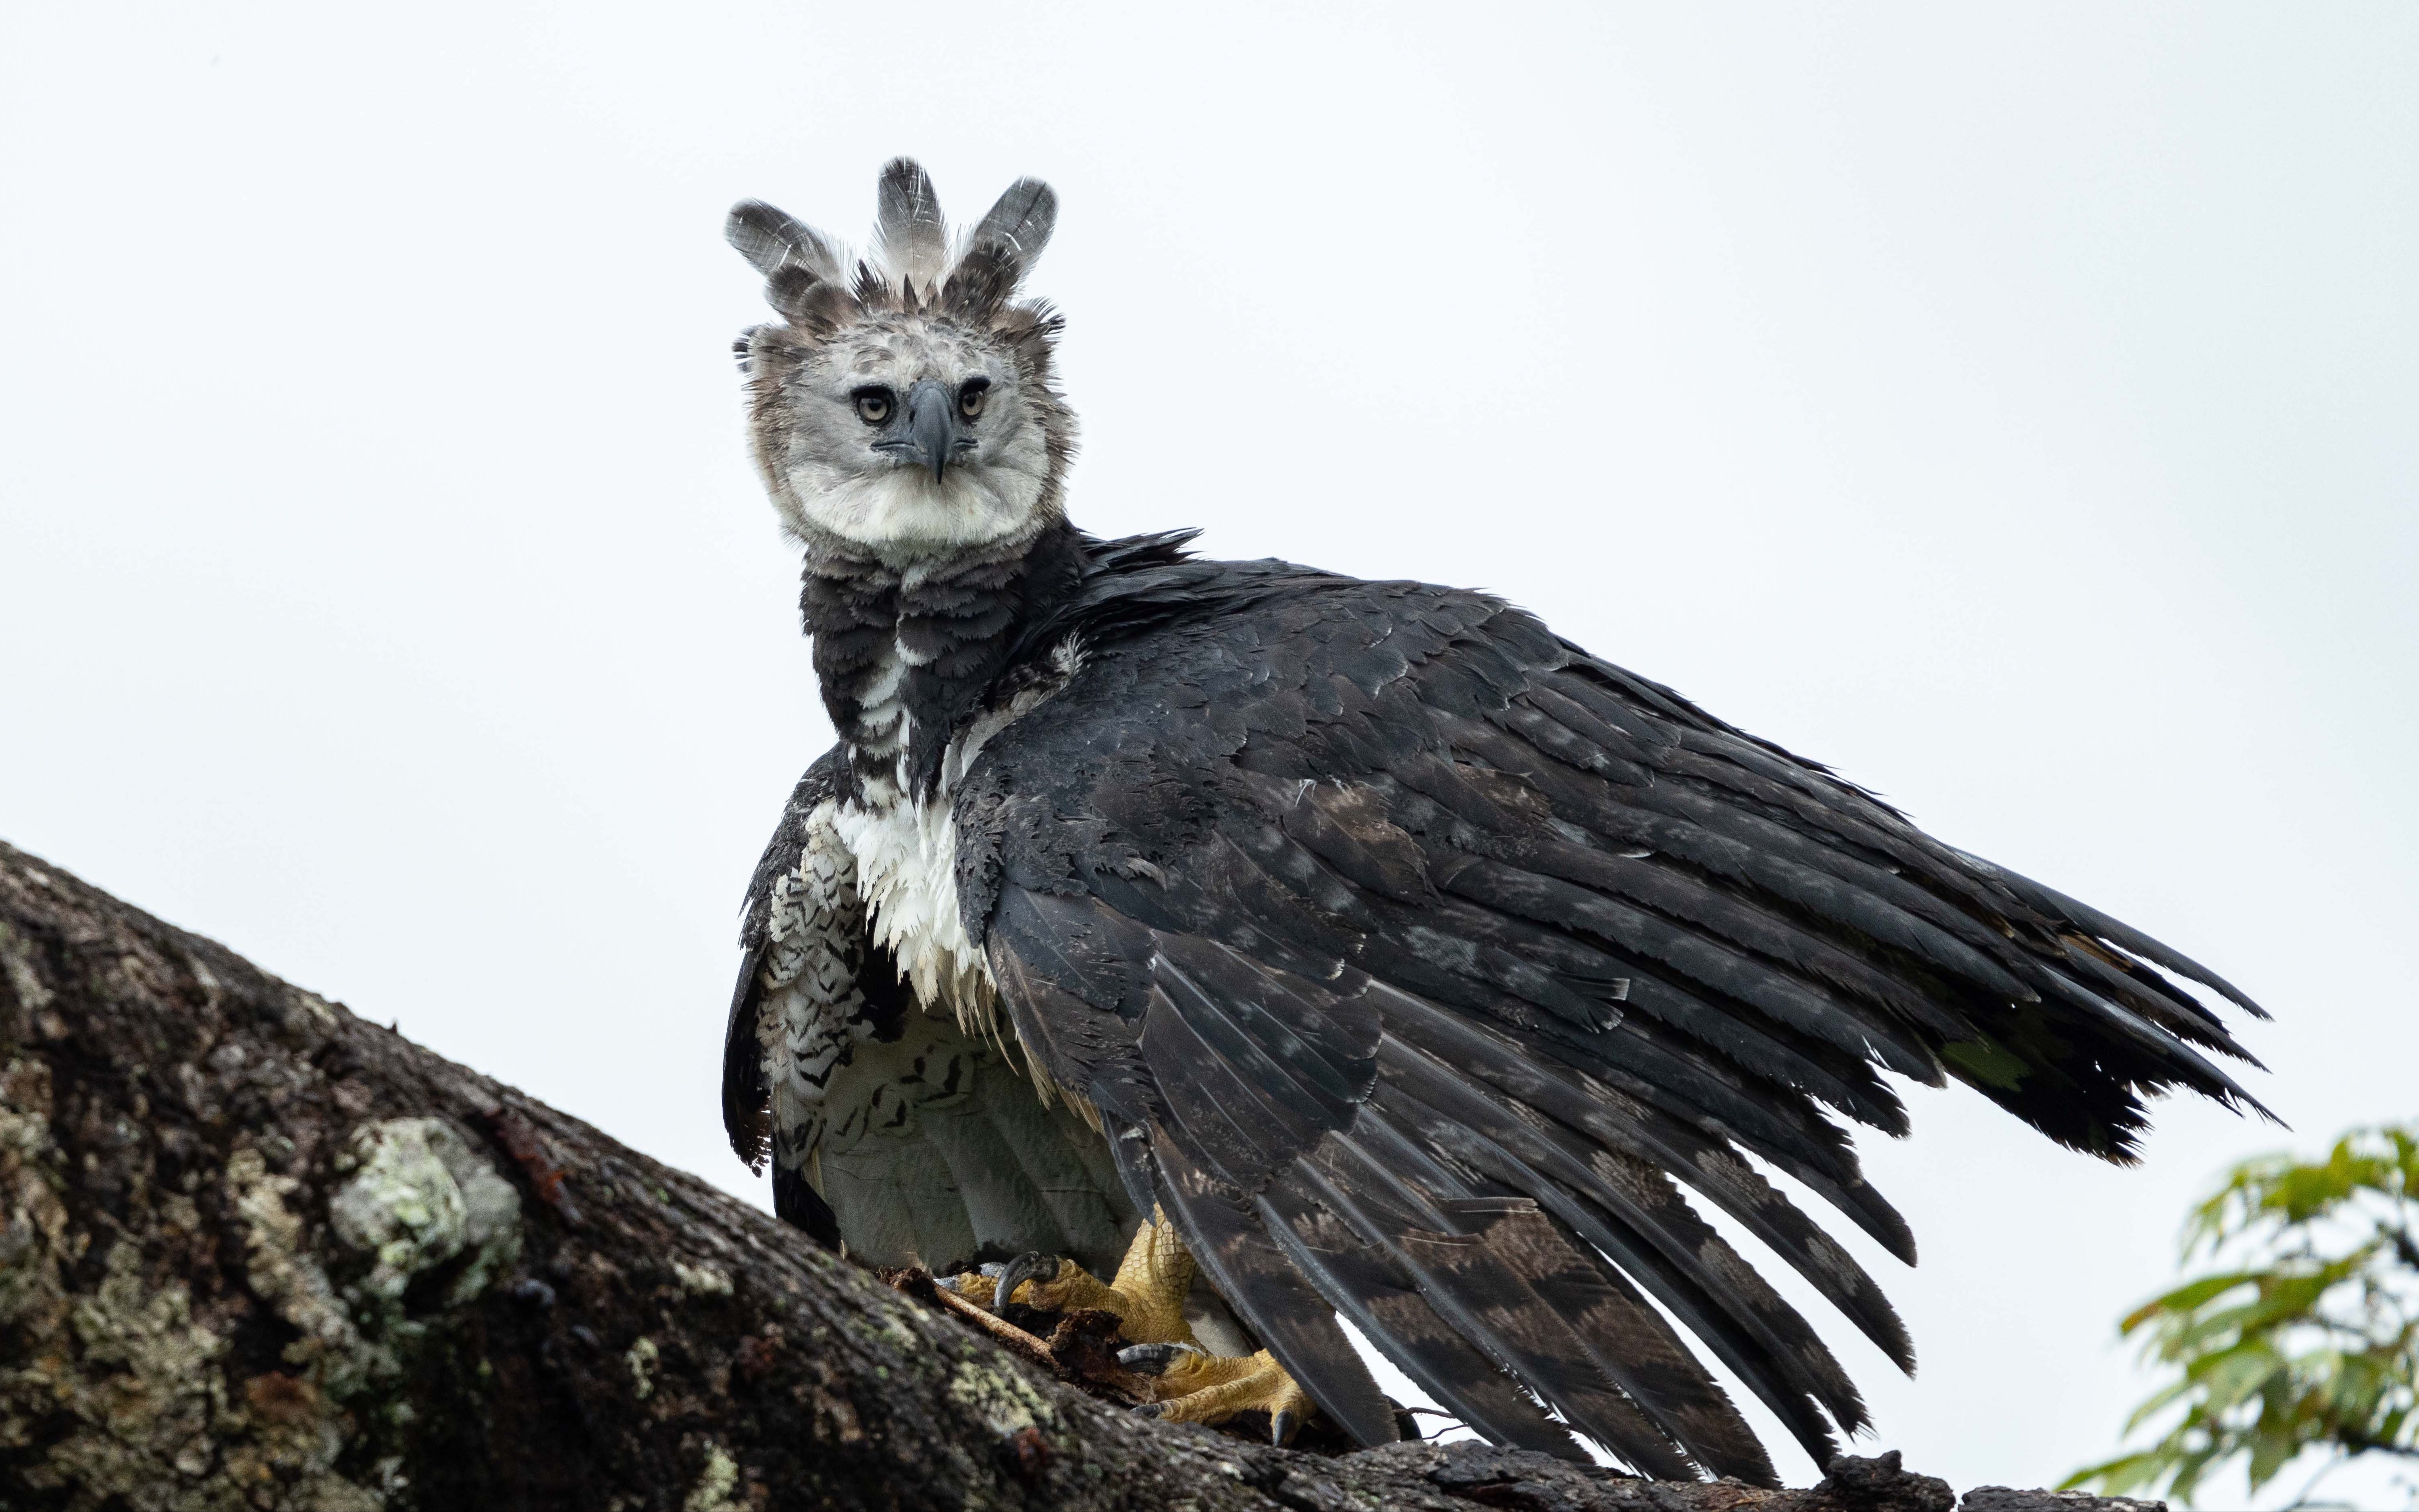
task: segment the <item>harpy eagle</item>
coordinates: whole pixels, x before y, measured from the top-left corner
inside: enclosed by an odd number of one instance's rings
[[[2257,1106],[2204,1052],[2251,1060],[2184,978],[2257,1015],[2252,1001],[2197,963],[2082,903],[1934,840],[1866,791],[1555,635],[1532,614],[1477,592],[1187,554],[1187,532],[1102,541],[1064,515],[1075,421],[1053,381],[1059,316],[1017,291],[1055,223],[1053,191],[1028,178],[952,239],[923,169],[902,158],[882,171],[874,240],[863,258],[765,203],[739,204],[727,225],[781,317],[741,337],[753,454],[783,525],[806,548],[802,608],[824,705],[840,739],[799,781],[749,888],[725,1057],[725,1121],[740,1157],[772,1173],[781,1216],[871,1263],[926,1266],[975,1298],[1115,1311],[1168,1418],[1216,1421],[1264,1410],[1279,1440],[1315,1406],[1364,1443],[1394,1439],[1397,1420],[1338,1318],[1488,1439],[1577,1456],[1580,1435],[1647,1475],[1775,1478],[1764,1450],[1686,1339],[1729,1367],[1821,1463],[1867,1418],[1857,1392],[1818,1336],[1690,1204],[1711,1203],[1789,1264],[1895,1362],[1912,1368],[1910,1339],[1872,1279],[1766,1178],[1783,1172],[1910,1264],[1908,1226],[1863,1179],[1841,1119],[1902,1135],[1908,1119],[1885,1071],[1935,1087],[1954,1077],[2065,1146],[2122,1162],[2145,1126],[2144,1096],[2174,1087]]]

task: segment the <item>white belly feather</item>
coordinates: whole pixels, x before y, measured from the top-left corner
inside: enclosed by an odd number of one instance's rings
[[[870,907],[871,937],[896,956],[901,976],[922,1006],[948,1005],[963,1022],[973,1010],[987,1009],[991,981],[988,965],[967,937],[956,893],[956,839],[947,787],[924,802],[892,793],[866,806],[843,804],[834,812],[834,828],[855,858],[857,889]]]

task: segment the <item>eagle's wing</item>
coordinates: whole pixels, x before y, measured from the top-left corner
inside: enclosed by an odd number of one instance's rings
[[[1879,1067],[1934,1085],[1955,1076],[2064,1144],[2122,1161],[2144,1124],[2143,1094],[2178,1084],[2234,1103],[2251,1101],[2201,1050],[2249,1058],[2163,967],[2253,1006],[2205,969],[2106,917],[1931,839],[1873,796],[1553,636],[1530,615],[1473,593],[1336,579],[1287,565],[1162,561],[1106,575],[1071,623],[1086,640],[1081,669],[1054,699],[983,747],[955,801],[961,901],[1022,1042],[1057,1083],[1097,1103],[1140,1210],[1162,1203],[1225,1295],[1325,1409],[1366,1440],[1394,1436],[1383,1404],[1330,1314],[1340,1311],[1438,1399],[1501,1442],[1573,1451],[1531,1396],[1646,1473],[1772,1475],[1755,1438],[1663,1314],[1730,1366],[1821,1461],[1866,1415],[1855,1387],[1812,1331],[1682,1198],[1685,1186],[1768,1243],[1903,1367],[1913,1352],[1892,1308],[1857,1263],[1767,1182],[1743,1150],[1798,1179],[1904,1260],[1914,1242],[1825,1110],[1899,1134],[1907,1119]]]

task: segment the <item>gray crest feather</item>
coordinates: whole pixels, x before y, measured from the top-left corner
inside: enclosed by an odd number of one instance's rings
[[[1047,183],[1029,177],[1017,180],[999,198],[967,239],[968,250],[994,245],[1011,254],[1023,267],[1029,269],[1046,245],[1054,230],[1057,206],[1056,196]]]
[[[938,285],[948,266],[947,231],[932,184],[923,167],[912,159],[901,157],[885,165],[879,179],[877,217],[873,245],[874,255],[888,274],[928,289]]]
[[[767,203],[752,199],[740,202],[732,208],[726,222],[725,238],[768,281],[785,267],[801,268],[823,282],[838,283],[841,274],[839,255],[831,242],[819,232]]]

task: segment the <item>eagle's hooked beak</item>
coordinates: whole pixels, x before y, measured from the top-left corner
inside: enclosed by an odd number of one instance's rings
[[[954,451],[958,438],[954,402],[950,391],[935,379],[928,378],[918,380],[911,389],[908,401],[908,429],[915,453],[921,463],[930,469],[933,480],[938,484]]]

